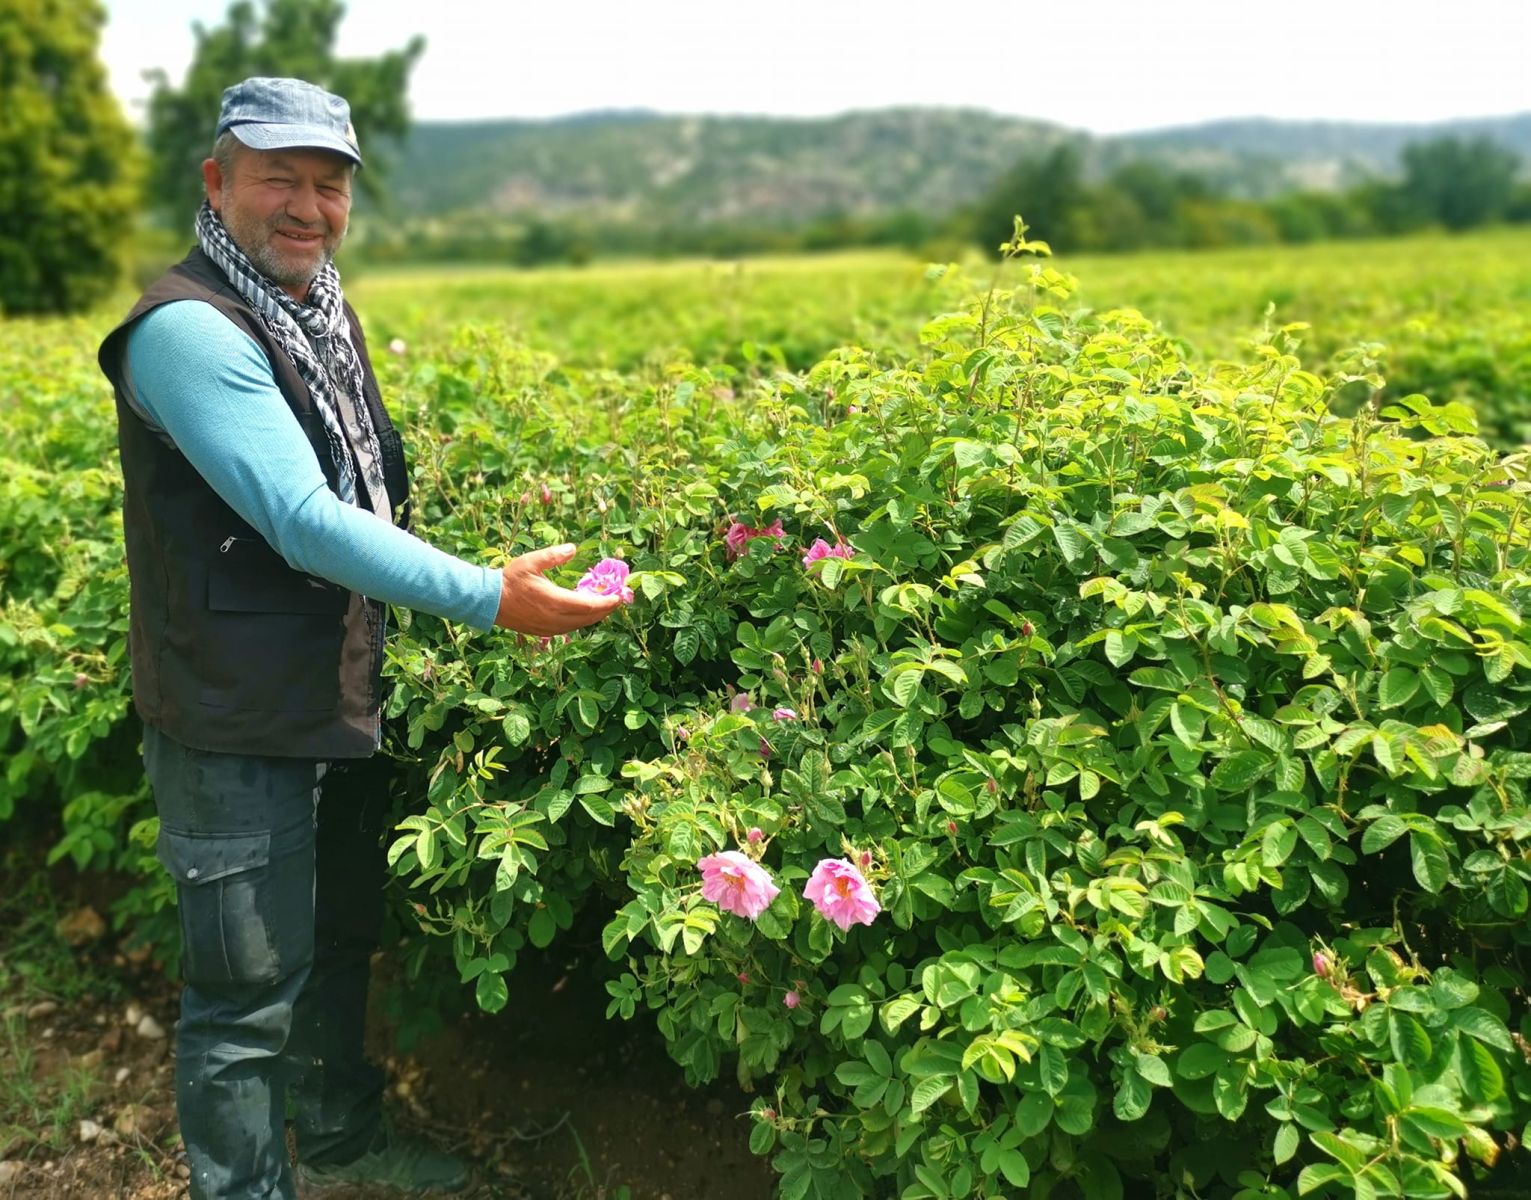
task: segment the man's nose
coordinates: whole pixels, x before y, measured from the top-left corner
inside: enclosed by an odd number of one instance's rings
[[[318,224],[321,219],[317,189],[310,184],[300,183],[290,190],[285,207],[286,214],[293,220],[303,224]]]

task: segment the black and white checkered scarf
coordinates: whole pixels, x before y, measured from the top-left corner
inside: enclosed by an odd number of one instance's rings
[[[251,306],[298,369],[320,417],[337,475],[337,490],[341,501],[358,505],[357,462],[363,463],[363,481],[374,512],[388,520],[391,516],[382,470],[382,455],[364,395],[361,363],[351,338],[350,324],[344,308],[339,275],[333,263],[327,263],[309,286],[308,303],[299,303],[261,273],[233,241],[220,217],[205,200],[195,222],[200,247],[221,269],[244,300]]]

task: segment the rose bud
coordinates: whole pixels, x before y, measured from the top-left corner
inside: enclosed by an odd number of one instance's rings
[[[750,827],[746,835],[747,841],[751,844],[757,844],[763,840],[764,835],[761,827]]]
[[[553,494],[548,484],[544,482],[541,486],[541,502],[545,505],[551,504],[553,498]]]

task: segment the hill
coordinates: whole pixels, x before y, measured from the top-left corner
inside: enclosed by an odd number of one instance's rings
[[[641,111],[591,113],[557,119],[418,124],[395,156],[391,179],[395,205],[404,214],[428,216],[471,209],[507,214],[597,215],[604,221],[666,226],[747,222],[787,226],[833,214],[865,215],[905,210],[942,214],[972,201],[1018,157],[1077,139],[1094,175],[1134,158],[1149,158],[1204,174],[1234,194],[1260,198],[1296,188],[1333,188],[1394,171],[1404,144],[1442,135],[1491,135],[1531,162],[1531,115],[1418,125],[1232,120],[1102,138],[1054,124],[977,110],[896,108],[817,118],[664,115]]]

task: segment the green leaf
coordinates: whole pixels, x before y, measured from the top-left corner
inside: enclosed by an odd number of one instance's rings
[[[579,804],[591,818],[599,824],[610,827],[614,825],[615,811],[611,803],[605,796],[598,794],[585,794],[578,797]]]
[[[1134,657],[1138,648],[1138,640],[1137,635],[1114,629],[1107,633],[1104,646],[1106,656],[1113,666],[1122,667]]]
[[[1515,1045],[1508,1029],[1499,1018],[1479,1007],[1459,1008],[1451,1014],[1451,1020],[1454,1025],[1469,1036],[1507,1054],[1515,1053]]]
[[[1283,1123],[1278,1129],[1274,1140],[1273,1153],[1274,1160],[1277,1165],[1284,1164],[1294,1156],[1298,1148],[1300,1140],[1300,1135],[1296,1126],[1290,1123]]]
[[[1439,893],[1447,882],[1450,874],[1450,865],[1445,846],[1439,835],[1431,831],[1415,829],[1410,832],[1411,861],[1414,877],[1424,889],[1432,893]]]
[[[1152,1098],[1152,1088],[1149,1082],[1132,1069],[1124,1069],[1114,1099],[1113,1110],[1118,1119],[1125,1122],[1136,1121],[1147,1112]]]
[[[508,990],[503,974],[487,971],[478,976],[475,991],[475,996],[479,1008],[488,1013],[497,1013],[503,1009],[508,999]]]
[[[949,1075],[936,1075],[924,1079],[917,1083],[912,1091],[910,1104],[911,1112],[917,1115],[927,1109],[951,1089],[955,1079]]]
[[[1423,1026],[1413,1016],[1392,1009],[1387,1013],[1388,1033],[1394,1057],[1409,1066],[1423,1066],[1429,1061],[1432,1051],[1431,1041]]]
[[[1378,687],[1378,699],[1380,707],[1384,709],[1396,708],[1402,706],[1416,694],[1420,686],[1419,676],[1410,668],[1401,666],[1392,668],[1383,674]]]
[[[1025,1092],[1015,1107],[1014,1114],[1017,1127],[1026,1138],[1034,1137],[1043,1132],[1052,1121],[1055,1109],[1053,1100],[1047,1093],[1037,1090]]]
[[[547,908],[539,908],[532,915],[528,923],[527,939],[537,948],[545,948],[552,942],[557,930],[556,922]]]
[[[1222,791],[1244,791],[1272,769],[1273,759],[1261,751],[1247,750],[1237,752],[1218,762],[1211,774],[1211,784]]]
[[[677,661],[683,665],[691,663],[697,655],[700,644],[700,634],[695,626],[688,625],[677,630],[673,642],[673,653]],[[770,1125],[757,1125],[757,1130],[763,1128],[771,1131]]]
[[[1410,1106],[1402,1116],[1410,1120],[1430,1137],[1449,1139],[1459,1138],[1466,1133],[1469,1124],[1456,1113],[1443,1108],[1428,1106]]]
[[[1361,846],[1363,854],[1377,853],[1408,832],[1408,827],[1401,818],[1392,814],[1385,814],[1369,824],[1363,834]]]
[[[1472,1038],[1459,1036],[1457,1040],[1456,1065],[1464,1090],[1470,1098],[1479,1103],[1491,1103],[1504,1094],[1504,1081],[1502,1072],[1489,1049],[1482,1043]]]

